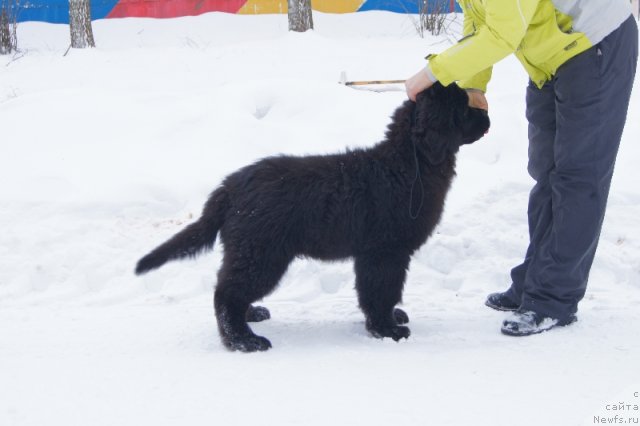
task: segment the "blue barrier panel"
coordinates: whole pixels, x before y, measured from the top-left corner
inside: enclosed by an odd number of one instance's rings
[[[68,0],[22,0],[19,2],[17,18],[18,22],[31,21],[38,21],[68,24],[69,20],[69,4]],[[104,19],[118,2],[120,0],[91,0],[91,9],[92,19]]]
[[[419,6],[423,2],[419,0],[367,0],[359,9],[359,11],[379,10],[383,10],[401,13],[419,13]],[[427,0],[428,12],[435,10],[437,6],[442,10],[449,12],[451,8],[451,0]],[[453,2],[453,9],[457,12],[463,12],[457,2]]]

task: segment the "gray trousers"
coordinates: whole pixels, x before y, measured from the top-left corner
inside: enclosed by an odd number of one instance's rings
[[[528,212],[530,241],[523,263],[511,271],[512,284],[506,295],[523,309],[531,310],[559,320],[577,312],[577,304],[584,296],[602,225],[616,157],[625,121],[638,58],[638,30],[635,20],[631,17],[597,45],[573,58],[561,66],[552,80],[540,90],[530,82],[526,98],[526,113],[529,124],[529,155],[528,172],[536,182],[530,194]]]

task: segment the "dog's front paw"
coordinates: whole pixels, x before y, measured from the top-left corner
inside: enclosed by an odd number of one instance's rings
[[[409,323],[409,317],[405,311],[401,309],[397,308],[394,308],[393,314],[394,318],[397,323],[397,324],[401,325]]]
[[[374,337],[379,338],[390,337],[396,342],[403,338],[406,339],[411,335],[410,330],[408,327],[400,325],[376,326],[372,325],[367,325],[368,330]]]
[[[250,305],[246,312],[245,317],[246,322],[260,322],[271,318],[269,310],[266,307]]]
[[[223,343],[228,349],[234,351],[236,350],[247,353],[249,352],[266,351],[272,347],[271,342],[267,339],[261,336],[253,335],[238,337],[229,338],[225,339]]]

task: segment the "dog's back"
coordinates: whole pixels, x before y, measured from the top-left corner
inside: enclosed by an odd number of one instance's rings
[[[223,184],[229,195],[230,208],[220,232],[225,248],[236,241],[250,242],[274,250],[281,250],[292,256],[305,256],[325,260],[344,259],[378,246],[389,247],[401,245],[414,250],[425,240],[432,224],[424,224],[438,219],[426,219],[427,216],[439,216],[441,212],[440,203],[425,206],[418,218],[410,219],[409,201],[412,182],[415,178],[415,165],[411,163],[412,157],[405,159],[400,154],[390,159],[387,155],[389,141],[368,149],[359,149],[339,154],[301,157],[281,156],[267,158],[244,168],[227,177]],[[428,186],[433,187],[433,179]]]

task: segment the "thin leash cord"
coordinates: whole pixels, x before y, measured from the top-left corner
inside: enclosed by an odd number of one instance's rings
[[[411,185],[409,205],[409,214],[412,220],[415,220],[418,216],[424,202],[424,186],[422,180],[419,166],[419,162],[417,152],[417,148],[415,139],[412,134],[411,140],[413,147],[414,158],[416,170],[416,174]],[[415,185],[419,180],[420,200],[415,215],[414,215],[413,211],[414,195]],[[412,127],[416,122],[416,116],[417,104],[413,110],[412,117]]]

